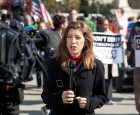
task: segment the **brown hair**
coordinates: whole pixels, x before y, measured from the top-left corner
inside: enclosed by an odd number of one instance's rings
[[[55,14],[52,19],[53,19],[53,24],[55,28],[55,29],[59,29],[61,26],[62,23],[63,25],[66,21],[66,18],[65,17],[58,14]]]
[[[61,67],[63,68],[68,66],[69,62],[69,58],[68,57],[69,53],[66,45],[66,41],[68,33],[70,29],[78,29],[82,32],[85,39],[85,45],[82,51],[82,58],[85,69],[86,68],[90,69],[94,67],[95,63],[95,56],[93,52],[93,35],[91,29],[84,23],[86,22],[81,21],[77,21],[75,22],[71,22],[67,27],[65,31],[61,41],[57,49],[56,56],[56,57],[60,59],[61,63]]]
[[[106,17],[101,17],[97,19],[97,24],[99,25],[103,25],[104,23],[107,19]]]

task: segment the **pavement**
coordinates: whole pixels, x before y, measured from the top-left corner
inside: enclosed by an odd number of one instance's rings
[[[138,115],[138,113],[135,108],[134,94],[133,92],[117,93],[117,92],[113,90],[113,96],[112,101],[115,103],[112,105],[105,105],[101,108],[96,109],[95,111],[96,115]],[[34,79],[32,81],[24,83],[27,85],[27,89],[25,90],[24,91],[24,100],[22,104],[20,106],[20,115],[43,115],[41,111],[41,108],[45,105],[42,101],[41,98],[42,88],[37,88],[36,82],[36,78],[34,76]]]

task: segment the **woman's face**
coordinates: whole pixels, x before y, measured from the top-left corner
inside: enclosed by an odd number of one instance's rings
[[[84,46],[85,40],[85,39],[82,32],[78,29],[70,29],[67,36],[66,42],[67,48],[71,56],[76,56],[76,57],[81,55],[82,50]]]

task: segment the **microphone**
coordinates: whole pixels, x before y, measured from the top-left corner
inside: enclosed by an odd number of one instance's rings
[[[69,64],[70,68],[70,72],[69,85],[69,89],[72,89],[72,85],[73,77],[73,72],[76,65],[76,61],[72,60],[70,60],[70,66]]]

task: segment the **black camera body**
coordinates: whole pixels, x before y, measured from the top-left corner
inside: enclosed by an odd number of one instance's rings
[[[24,30],[23,26],[18,21],[24,10],[24,0],[10,0],[11,11],[13,12],[14,18],[15,19],[8,19],[10,23],[8,25],[4,23],[0,23],[0,115],[17,115],[20,113],[19,106],[23,101],[24,97],[24,93],[25,85],[22,83],[32,80],[32,72],[36,63],[36,61],[34,53],[32,50],[32,46],[33,42],[32,41],[28,35]]]
[[[6,25],[5,23],[1,23],[0,26],[0,114],[9,115],[15,115],[19,114],[19,104],[23,102],[24,96],[23,89],[24,91],[25,85],[22,83],[30,80],[32,80],[32,72],[35,65],[36,61],[35,57],[32,51],[32,41],[28,35],[27,35],[22,26],[17,20],[13,19],[11,19],[10,22],[10,26]]]

